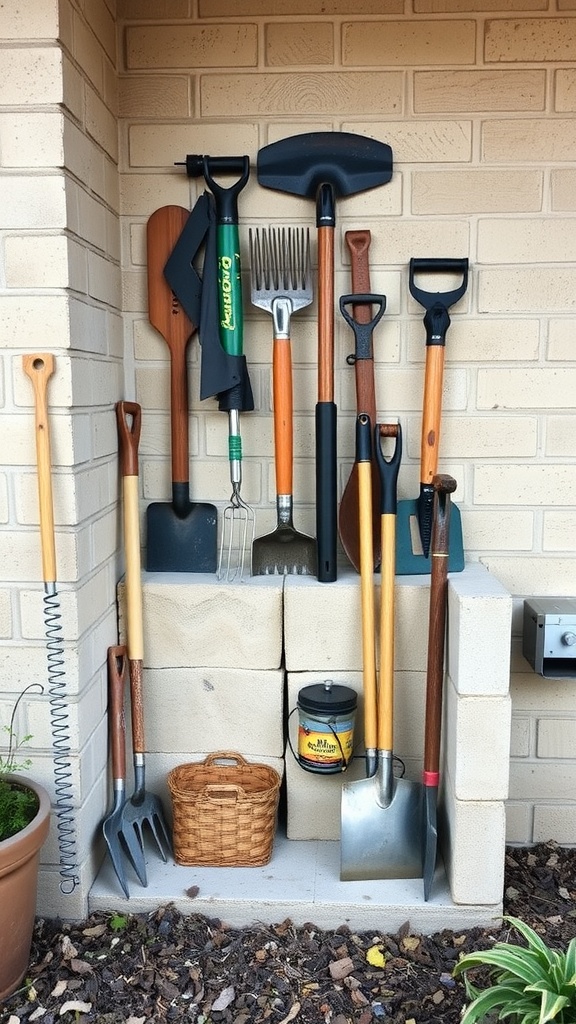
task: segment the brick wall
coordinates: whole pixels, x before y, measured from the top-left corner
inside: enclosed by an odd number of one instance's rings
[[[412,10],[400,0],[250,0],[240,6],[223,0],[131,0],[34,4],[33,12],[10,0],[0,11],[0,41],[4,71],[0,85],[0,274],[1,322],[0,623],[3,665],[2,721],[13,697],[27,682],[46,677],[31,390],[20,368],[23,351],[54,351],[58,370],[50,384],[58,565],[71,710],[75,786],[91,827],[79,820],[79,858],[88,878],[93,867],[89,847],[93,825],[106,805],[104,766],[105,650],[116,637],[114,585],[120,573],[114,402],[123,394],[143,405],[142,502],[169,499],[168,363],[166,346],[146,321],[145,227],[148,216],[163,204],[191,205],[201,188],[173,164],[190,152],[255,155],[265,143],[307,130],[353,131],[387,141],[394,151],[395,173],[389,185],[339,202],[336,247],[336,295],[351,290],[344,231],[355,226],[371,228],[372,287],[387,294],[387,311],[375,339],[379,416],[400,416],[406,438],[399,496],[416,494],[424,356],[422,311],[408,296],[407,264],[411,256],[469,256],[471,286],[453,313],[448,338],[440,466],[457,478],[468,559],[483,562],[514,596],[512,687],[514,713],[509,838],[524,842],[550,834],[571,842],[574,682],[548,683],[535,677],[519,653],[523,596],[574,594],[576,518],[574,507],[574,418],[576,370],[572,337],[575,301],[576,72],[574,68],[575,0],[485,0],[415,0]],[[256,401],[256,411],[243,417],[244,495],[256,507],[259,534],[275,524],[270,364],[271,323],[250,307],[247,291],[245,344]],[[314,406],[316,398],[316,305],[293,321],[296,519],[301,530],[314,531]],[[191,341],[191,496],[225,505],[229,491],[225,416],[198,398],[198,344]],[[314,225],[313,203],[261,189],[253,176],[240,201],[242,254],[247,266],[247,227],[276,223]],[[351,333],[336,315],[336,399],[339,410],[340,480],[345,483],[353,455],[354,378],[344,359],[352,347]],[[39,748],[34,769],[50,783],[50,738],[42,700],[29,699],[21,718]]]

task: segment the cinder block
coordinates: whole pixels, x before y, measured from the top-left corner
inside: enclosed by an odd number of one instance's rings
[[[556,758],[561,759],[574,758],[576,749],[576,718],[551,718],[543,717],[538,720],[537,731],[537,756],[541,758]]]
[[[0,104],[9,106],[16,105],[37,105],[56,104],[62,101],[62,52],[56,41],[52,47],[47,46],[34,48],[18,47],[4,50],[2,81],[0,85]]]
[[[218,582],[213,574],[143,573],[144,663],[147,668],[177,668],[182,666],[243,669],[279,669],[282,657],[282,577],[256,577],[248,584]],[[120,631],[124,632],[124,582],[119,585]]]
[[[478,375],[478,386],[477,405],[479,409],[492,409],[496,406],[501,407],[506,404],[516,409],[533,408],[556,410],[573,402],[573,390],[576,386],[576,369],[552,367],[508,368],[480,368]],[[539,468],[527,466],[526,469]],[[556,473],[559,467],[553,467]]]
[[[467,695],[506,696],[509,686],[510,641],[512,598],[503,585],[478,562],[466,566],[464,572],[450,574],[448,590],[448,634],[447,667],[458,694]]]
[[[508,801],[505,805],[506,823],[506,840],[507,844],[530,845],[533,841],[532,817],[533,819],[532,806],[527,802],[515,802]]]
[[[507,798],[510,756],[510,736],[511,702],[508,696],[463,696],[457,692],[449,677],[445,687],[445,722],[443,730],[445,756],[447,770],[453,781],[455,798],[462,801],[503,800]]]
[[[502,801],[458,801],[454,796],[449,777],[445,781],[441,819],[444,825],[444,832],[441,842],[445,864],[453,901],[457,904],[501,904],[503,896],[504,874],[504,856],[506,836],[505,807]]]
[[[235,750],[250,760],[263,755],[279,758],[283,756],[282,724],[284,675],[281,670],[260,671],[243,669],[204,668],[166,668],[144,670],[144,690],[147,743],[148,751],[179,752],[182,761],[203,750]]]
[[[576,805],[573,801],[569,803],[559,801],[555,803],[548,803],[536,804],[534,808],[534,821],[532,841],[536,843],[547,842],[551,839],[562,845],[573,846],[576,833]]]

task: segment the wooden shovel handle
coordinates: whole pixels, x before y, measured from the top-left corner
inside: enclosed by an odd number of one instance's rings
[[[352,291],[356,294],[369,294],[371,290],[369,260],[369,249],[371,241],[371,234],[369,230],[353,230],[345,232],[345,240],[350,253],[351,265],[351,277]],[[376,405],[373,360],[360,359],[354,363],[357,405],[357,412],[364,411],[370,416],[371,423],[376,424]],[[359,323],[369,323],[372,318],[372,307],[368,304],[353,305],[353,317]]]
[[[170,389],[172,478],[174,482],[186,483],[189,476],[188,396],[186,352],[188,343],[196,325],[192,324],[164,276],[164,268],[190,214],[186,208],[177,206],[166,206],[155,211],[147,222],[148,303],[150,323],[160,332],[170,350]]]
[[[291,495],[293,491],[293,397],[291,344],[290,339],[275,337],[273,347],[273,394],[276,489],[278,495]]]
[[[431,571],[426,695],[425,742],[423,768],[425,773],[437,774],[439,770],[441,734],[442,702],[447,604],[449,536],[450,512],[450,495],[457,487],[456,481],[449,475],[435,475],[433,481],[435,490],[431,550]]]
[[[381,570],[380,648],[378,715],[378,750],[393,751],[394,684],[394,667],[395,655],[394,651],[395,545],[396,519],[395,515],[386,513],[381,516]]]
[[[440,430],[442,406],[444,358],[445,349],[443,345],[431,345],[426,347],[425,377],[421,443],[421,475],[420,479],[422,483],[431,484],[433,478],[437,472]]]
[[[126,575],[126,590],[127,642],[129,661],[142,661],[143,652],[142,595],[140,533],[137,451],[139,432],[128,428],[127,416],[132,416],[132,424],[139,423],[139,407],[134,403],[118,402],[116,406],[121,464],[136,469],[135,473],[123,476],[123,514]]]
[[[109,717],[110,740],[113,779],[123,782],[126,778],[125,721],[124,706],[124,692],[127,675],[127,651],[124,645],[109,647],[107,660],[108,668]]]
[[[371,426],[368,416],[359,416],[356,427],[356,461],[358,480],[360,559],[362,625],[362,649],[364,716],[364,745],[367,750],[375,750],[377,746],[377,697],[375,647],[374,574],[373,536],[372,529],[372,483],[370,459]],[[365,425],[361,420],[367,420],[367,430]]]
[[[35,427],[38,485],[40,529],[43,579],[46,584],[56,582],[56,559],[51,467],[50,437],[47,400],[47,383],[54,370],[54,356],[47,353],[23,355],[23,369],[32,382],[35,401]]]
[[[318,403],[332,403],[334,399],[334,227],[321,227],[317,229],[318,249]]]

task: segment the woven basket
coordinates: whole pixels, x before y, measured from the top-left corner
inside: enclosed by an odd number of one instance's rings
[[[210,754],[203,762],[180,765],[168,774],[168,785],[171,793],[173,810],[173,844],[176,863],[184,865],[225,866],[259,866],[269,862],[272,851],[281,778],[273,768],[260,764],[250,764],[237,752],[221,751]]]

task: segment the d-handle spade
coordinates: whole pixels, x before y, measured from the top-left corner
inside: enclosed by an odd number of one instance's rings
[[[433,478],[434,498],[431,549],[431,581],[430,586],[425,728],[425,743],[422,779],[423,783],[424,834],[423,865],[424,899],[429,899],[433,882],[437,853],[437,807],[439,775],[445,643],[447,604],[449,535],[451,503],[450,496],[456,489],[456,481],[449,475],[437,475]]]
[[[108,648],[108,689],[109,699],[108,708],[114,803],[111,811],[102,823],[103,833],[114,869],[126,898],[130,897],[122,853],[125,849],[141,884],[146,886],[146,866],[143,850],[136,832],[124,814],[126,802],[126,759],[125,734],[124,694],[128,676],[127,650],[125,646],[116,646]]]

